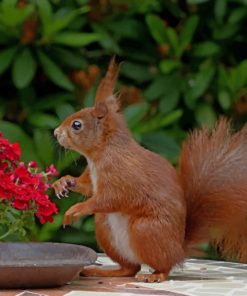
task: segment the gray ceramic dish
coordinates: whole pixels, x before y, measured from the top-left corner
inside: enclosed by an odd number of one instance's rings
[[[59,243],[0,243],[0,288],[35,288],[60,286],[65,284],[77,276],[83,266],[93,264],[97,258],[97,254],[92,250],[87,247],[69,244]]]

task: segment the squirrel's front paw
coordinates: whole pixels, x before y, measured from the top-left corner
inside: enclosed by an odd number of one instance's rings
[[[76,180],[75,178],[68,175],[61,178],[52,184],[52,188],[54,189],[56,194],[58,198],[64,197],[68,197],[69,189],[70,189],[76,186]]]
[[[66,225],[74,224],[73,223],[78,221],[79,220],[81,216],[88,214],[90,214],[90,213],[85,203],[86,202],[82,202],[75,205],[74,205],[66,211],[66,212],[63,219],[63,223],[64,227]]]

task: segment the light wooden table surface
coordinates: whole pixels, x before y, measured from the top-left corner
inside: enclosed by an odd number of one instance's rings
[[[155,283],[153,284],[136,282],[134,278],[87,278],[81,277],[76,279],[72,282],[62,287],[51,289],[46,289],[40,290],[34,289],[22,291],[12,290],[0,290],[0,296],[60,296],[103,296],[107,295],[114,296],[132,296],[149,295],[180,296],[184,295],[199,296],[247,296],[247,264],[240,264],[236,263],[215,261],[190,259],[186,261],[183,265],[174,269],[170,274],[168,280],[162,283]],[[98,262],[106,268],[115,264],[109,258],[103,255],[99,255]],[[141,272],[148,272],[148,267],[144,266]]]

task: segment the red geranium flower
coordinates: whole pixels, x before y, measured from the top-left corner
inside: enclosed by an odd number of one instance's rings
[[[46,182],[53,176],[59,174],[52,163],[46,170],[46,172],[42,172],[35,161],[30,161],[27,166],[22,162],[20,161],[21,151],[19,144],[15,143],[11,144],[8,140],[4,138],[0,131],[0,202],[4,203],[4,204],[20,211],[32,211],[42,224],[44,223],[53,221],[53,215],[58,212],[56,205],[49,198],[46,192],[50,185]]]

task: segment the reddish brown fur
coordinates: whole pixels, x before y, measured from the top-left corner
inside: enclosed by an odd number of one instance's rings
[[[181,156],[179,174],[168,161],[156,154],[145,149],[136,143],[127,128],[123,118],[116,110],[117,102],[113,95],[118,69],[113,59],[107,73],[97,91],[95,107],[84,109],[68,117],[54,132],[62,146],[78,151],[88,159],[88,167],[82,176],[78,178],[67,176],[55,182],[53,186],[58,195],[70,190],[93,196],[86,201],[73,206],[65,213],[64,224],[69,224],[86,214],[95,214],[97,241],[104,251],[122,267],[118,270],[102,270],[95,268],[83,270],[84,275],[116,276],[133,275],[139,270],[142,263],[148,264],[156,271],[151,275],[137,275],[138,280],[157,281],[165,280],[172,266],[182,261],[196,243],[211,239],[221,250],[224,255],[233,256],[235,250],[238,258],[243,261],[247,260],[246,241],[246,231],[242,225],[246,225],[247,199],[246,192],[247,160],[247,127],[232,136],[229,130],[229,123],[222,118],[211,135],[207,130],[195,131],[184,145]],[[127,238],[122,236],[128,250],[127,255],[121,252],[121,245],[115,244],[116,234],[112,225],[112,215],[122,223],[122,231],[127,230]],[[84,125],[79,131],[72,129],[73,121],[80,121]]]

